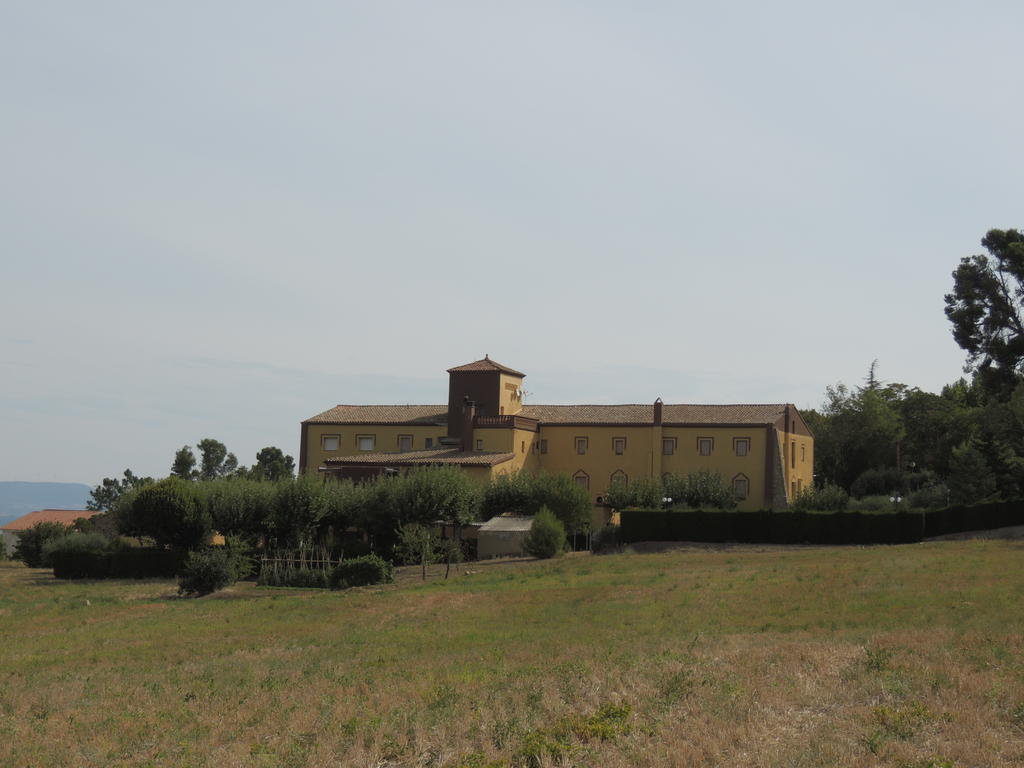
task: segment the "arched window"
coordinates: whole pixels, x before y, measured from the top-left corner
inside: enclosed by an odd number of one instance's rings
[[[589,490],[589,475],[582,470],[578,470],[573,476],[573,481],[584,488]]]
[[[610,486],[620,484],[624,487],[628,485],[628,476],[621,470],[616,470],[610,477]]]
[[[734,495],[739,501],[747,498],[749,494],[749,479],[743,474],[737,474],[732,480],[732,487]]]

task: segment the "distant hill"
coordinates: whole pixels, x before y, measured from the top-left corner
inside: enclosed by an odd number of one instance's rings
[[[0,525],[35,510],[50,508],[67,509],[84,509],[92,488],[84,484],[76,483],[0,481]]]

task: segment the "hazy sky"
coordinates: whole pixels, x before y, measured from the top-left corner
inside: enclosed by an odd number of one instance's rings
[[[246,464],[267,444],[298,456],[299,421],[338,403],[445,403],[448,367],[489,355],[526,373],[527,402],[793,402],[802,407],[819,406],[827,383],[858,383],[876,357],[881,378],[933,390],[959,377],[964,356],[952,340],[942,306],[958,258],[978,252],[986,229],[1021,227],[1024,168],[1024,4],[1016,2],[505,2],[60,2],[4,0],[0,16],[0,480],[98,481],[125,469],[165,476],[176,448],[209,436],[221,439]]]

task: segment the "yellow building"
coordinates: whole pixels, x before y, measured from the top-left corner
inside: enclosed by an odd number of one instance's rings
[[[455,465],[483,481],[501,474],[519,471],[564,473],[589,490],[597,507],[612,482],[708,470],[718,473],[734,489],[740,509],[784,508],[812,482],[813,437],[795,406],[788,404],[683,405],[665,403],[612,405],[524,405],[523,374],[486,358],[450,369],[448,405],[339,405],[302,422],[299,471],[359,479],[422,465]]]

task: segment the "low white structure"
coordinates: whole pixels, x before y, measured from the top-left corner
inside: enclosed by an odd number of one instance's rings
[[[524,543],[533,521],[533,517],[521,517],[500,515],[493,518],[480,526],[477,532],[477,557],[482,560],[497,557],[525,556]]]

